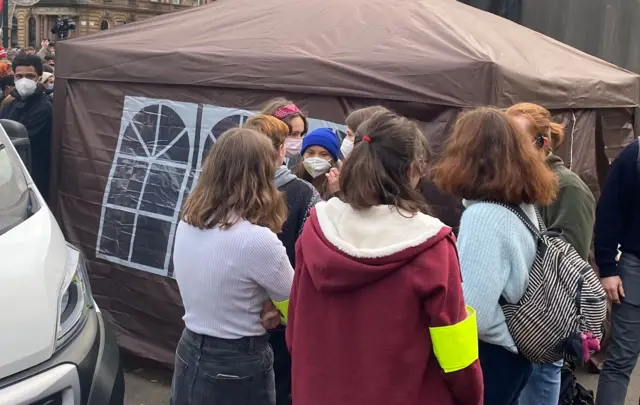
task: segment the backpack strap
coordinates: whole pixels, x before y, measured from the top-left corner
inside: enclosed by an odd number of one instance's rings
[[[542,232],[546,230],[546,228],[542,222],[539,214],[536,208],[535,211],[538,224],[538,227],[536,227],[529,217],[520,206],[512,204],[508,204],[500,202],[494,201],[485,201],[487,202],[499,205],[509,210],[517,216],[525,225],[533,235],[535,238],[540,238]]]

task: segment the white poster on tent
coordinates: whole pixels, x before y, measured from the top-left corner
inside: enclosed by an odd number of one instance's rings
[[[240,126],[257,112],[212,105],[177,102],[170,100],[127,96],[124,101],[118,140],[104,192],[96,246],[96,257],[120,265],[173,278],[172,255],[175,230],[179,220],[179,212],[188,193],[196,183],[204,160],[217,138],[228,129]],[[310,118],[309,130],[324,127],[332,128],[342,139],[347,127],[337,123]]]

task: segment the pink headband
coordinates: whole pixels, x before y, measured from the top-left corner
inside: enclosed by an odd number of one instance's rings
[[[274,114],[274,117],[281,119],[294,114],[301,114],[302,116],[302,113],[299,109],[295,104],[289,104],[284,106],[277,109]]]

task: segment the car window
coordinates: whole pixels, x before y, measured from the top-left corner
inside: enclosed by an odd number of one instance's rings
[[[28,218],[30,210],[30,195],[26,180],[22,172],[22,169],[16,153],[10,149],[11,145],[8,146],[4,143],[0,143],[0,236],[19,224]]]

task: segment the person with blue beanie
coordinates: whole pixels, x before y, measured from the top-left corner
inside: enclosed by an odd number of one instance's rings
[[[312,131],[305,136],[302,141],[301,154],[302,160],[298,166],[294,169],[295,174],[300,178],[309,182],[317,189],[323,200],[327,200],[336,195],[339,191],[336,186],[336,182],[329,182],[329,176],[335,175],[340,163],[340,142],[338,136],[329,128],[320,128]]]

